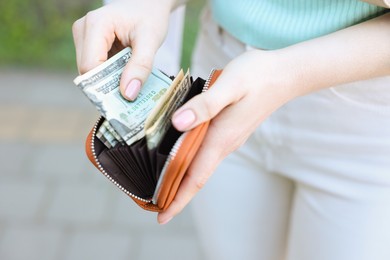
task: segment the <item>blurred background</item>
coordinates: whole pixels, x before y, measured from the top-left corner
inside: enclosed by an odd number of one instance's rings
[[[77,73],[71,27],[74,21],[102,4],[100,0],[9,0],[0,2],[0,175],[0,260],[43,260],[136,259],[145,260],[152,259],[187,260],[204,259],[188,209],[166,226],[159,226],[156,221],[156,215],[142,210],[112,184],[89,163],[84,153],[84,139],[98,116],[94,108],[72,82]],[[193,1],[187,6],[181,65],[184,69],[189,67],[191,52],[198,27],[198,15],[203,1]]]

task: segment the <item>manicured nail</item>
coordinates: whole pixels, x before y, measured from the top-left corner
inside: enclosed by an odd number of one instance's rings
[[[172,220],[173,217],[170,217],[165,220],[161,220],[163,221],[159,222],[160,225],[164,225],[168,223]]]
[[[184,130],[191,126],[195,121],[196,117],[193,111],[191,110],[185,110],[174,116],[173,121],[173,123],[178,130]]]
[[[134,79],[130,81],[130,82],[127,86],[125,92],[126,97],[130,100],[135,100],[138,95],[139,92],[141,88],[141,81],[137,79]]]

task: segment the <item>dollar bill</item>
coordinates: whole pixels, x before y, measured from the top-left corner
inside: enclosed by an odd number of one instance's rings
[[[106,119],[102,124],[102,128],[103,126],[108,132],[110,134],[119,142],[122,144],[126,143],[125,142],[123,139],[115,130],[109,123]]]
[[[167,90],[173,81],[159,70],[153,69],[151,74],[144,84],[136,100],[131,102],[123,98],[119,90],[119,86],[121,75],[126,64],[131,57],[131,48],[126,48],[115,55],[104,63],[92,70],[76,78],[74,82],[84,93],[96,107],[97,109],[119,136],[129,145],[145,136],[145,132],[144,127],[146,118],[157,103],[159,99]]]
[[[99,129],[100,130],[96,133],[96,137],[108,148],[114,147],[119,143],[113,135],[108,131],[106,127],[102,125]]]
[[[119,143],[122,145],[126,144],[125,143],[123,139],[120,136],[111,126],[107,120],[104,120],[100,127],[99,127],[97,131],[96,136],[106,147],[110,148],[115,146]]]
[[[191,78],[188,70],[185,76],[182,70],[181,70],[173,82],[170,88],[151,113],[147,120],[145,124],[147,145],[149,149],[155,148],[160,142],[171,125],[171,119],[173,114],[177,109],[177,108],[183,104],[184,99],[187,95],[189,90],[191,87]]]

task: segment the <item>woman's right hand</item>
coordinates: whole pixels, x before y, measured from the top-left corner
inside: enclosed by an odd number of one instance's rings
[[[123,72],[120,84],[120,89],[123,96],[131,101],[136,98],[141,87],[151,72],[154,56],[166,36],[170,11],[175,5],[176,0],[116,0],[109,4],[100,8],[90,12],[85,16],[75,22],[73,26],[73,35],[75,44],[78,70],[82,74],[94,68],[122,49],[128,46],[132,48],[132,58],[130,59]]]

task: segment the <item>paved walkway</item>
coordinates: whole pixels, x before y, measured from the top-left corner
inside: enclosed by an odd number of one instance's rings
[[[0,69],[0,197],[0,260],[98,260],[102,259],[125,260],[198,260],[203,258],[188,209],[166,226],[157,225],[155,214],[143,211],[91,166],[84,154],[84,138],[98,116],[95,110],[82,94],[72,83],[73,74],[65,75],[39,71],[13,70]]]

